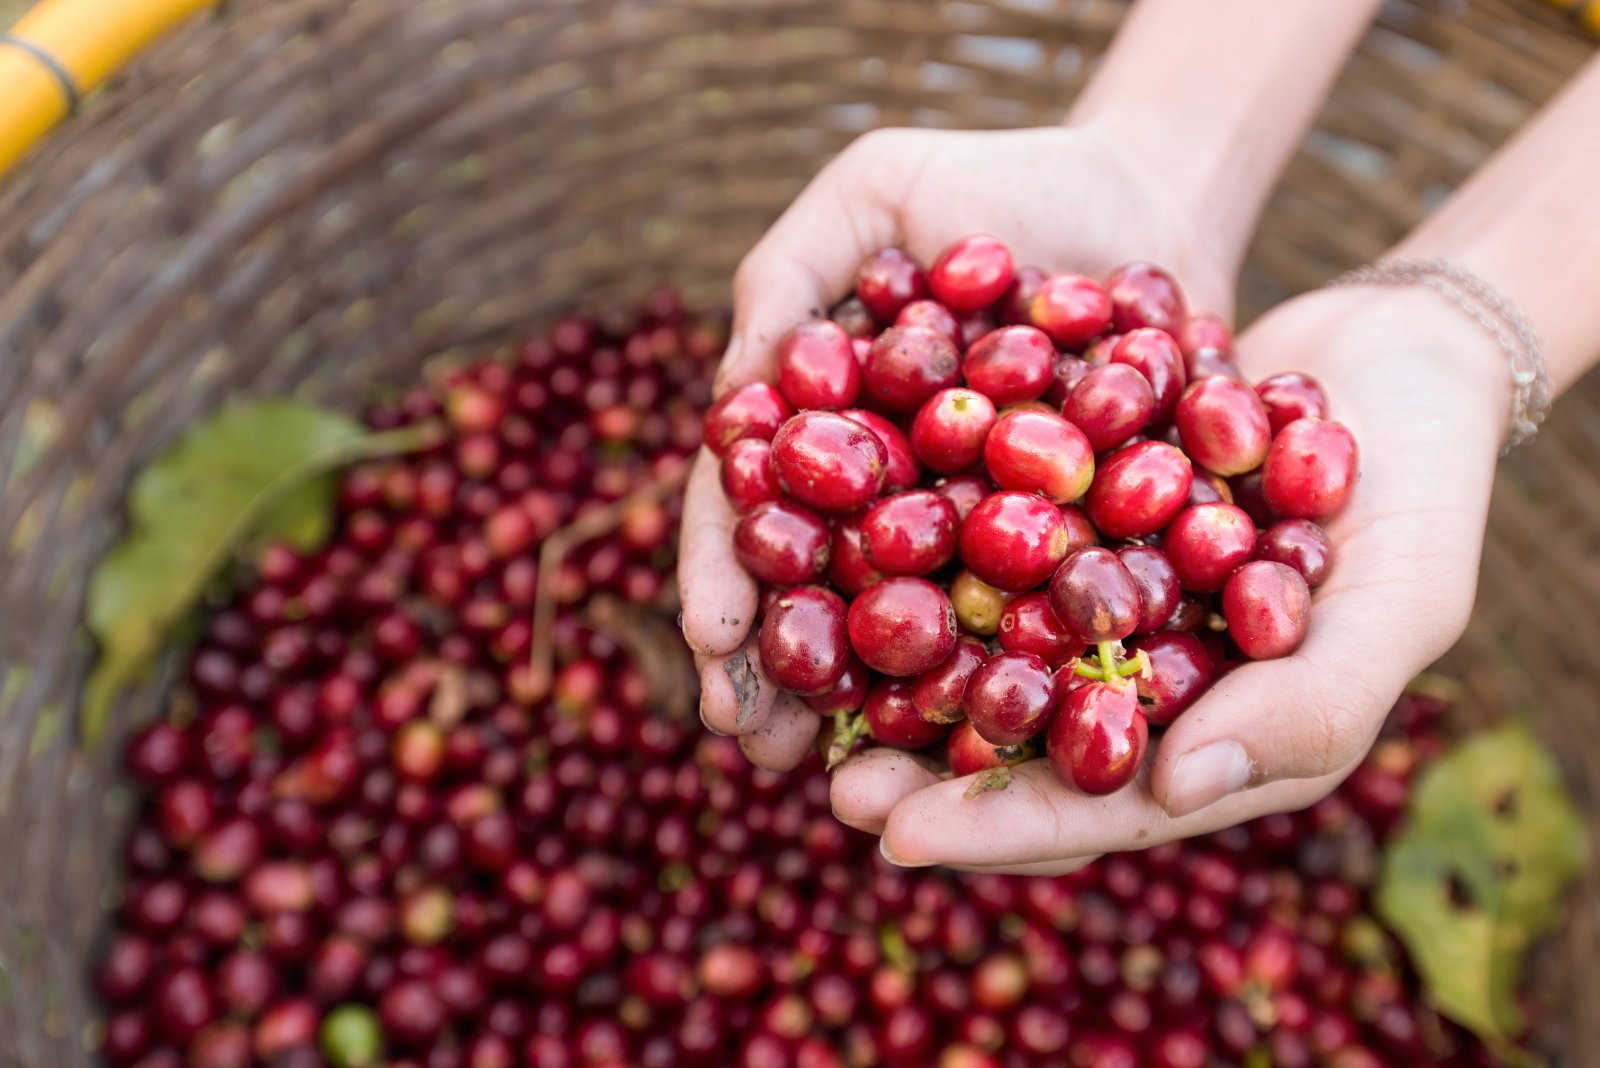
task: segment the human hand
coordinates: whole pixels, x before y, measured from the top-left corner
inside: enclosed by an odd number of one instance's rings
[[[905,754],[879,748],[860,754],[834,773],[834,811],[848,823],[882,835],[885,854],[905,865],[939,864],[1033,874],[1070,871],[1104,852],[1141,848],[1227,826],[1269,812],[1304,808],[1330,791],[1362,758],[1401,688],[1460,636],[1471,608],[1494,463],[1504,427],[1508,391],[1507,368],[1491,338],[1426,288],[1322,290],[1283,305],[1240,338],[1238,360],[1251,382],[1281,370],[1303,370],[1321,380],[1333,415],[1352,429],[1361,449],[1361,476],[1348,506],[1327,528],[1334,546],[1332,575],[1315,593],[1308,636],[1299,650],[1285,658],[1246,664],[1227,675],[1165,731],[1140,777],[1116,794],[1091,798],[1058,781],[1044,760],[1014,768],[1010,787],[967,799],[967,780],[945,780]]]
[[[735,276],[733,334],[717,379],[716,394],[775,376],[774,344],[790,326],[827,309],[851,289],[859,263],[879,248],[899,244],[924,264],[955,239],[980,231],[1006,240],[1019,263],[1101,277],[1128,260],[1149,260],[1162,264],[1183,281],[1191,308],[1230,315],[1235,255],[1245,235],[1206,232],[1189,220],[1209,217],[1154,180],[1155,170],[1094,127],[1058,127],[995,132],[879,130],[857,140],[821,172],[744,260]],[[715,731],[740,734],[745,753],[756,763],[778,769],[790,767],[806,754],[817,732],[818,717],[791,695],[779,693],[763,675],[750,631],[757,609],[757,587],[733,557],[730,534],[736,518],[722,492],[717,458],[702,448],[687,488],[679,567],[684,632],[701,668],[702,718]]]

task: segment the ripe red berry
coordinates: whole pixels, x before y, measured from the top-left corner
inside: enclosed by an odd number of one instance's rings
[[[1036,588],[1050,576],[1068,551],[1070,541],[1062,514],[1053,504],[1032,493],[1002,490],[981,500],[963,521],[959,533],[959,549],[963,562],[976,577],[1001,590],[1020,591]]]
[[[925,295],[927,291],[927,282],[923,271],[908,254],[897,248],[885,248],[873,254],[859,268],[856,281],[856,295],[876,319],[882,323],[892,322],[901,309],[908,303]]]
[[[1097,453],[1114,448],[1145,428],[1155,411],[1155,395],[1149,383],[1138,370],[1125,364],[1111,363],[1088,371],[1071,390],[1061,408],[1062,414],[1082,431]]]
[[[1121,640],[1133,633],[1142,618],[1142,604],[1138,585],[1116,552],[1095,546],[1077,550],[1067,556],[1050,580],[1048,604],[1064,629],[1084,644]]]
[[[911,445],[905,433],[893,423],[878,413],[861,409],[845,409],[840,414],[857,422],[871,430],[884,446],[888,457],[881,492],[888,493],[915,487],[920,479],[920,470]]]
[[[1234,379],[1213,375],[1191,383],[1183,393],[1175,412],[1175,422],[1185,450],[1197,465],[1224,476],[1239,474],[1258,468],[1266,456],[1272,436],[1267,411],[1254,390]]]
[[[927,721],[919,715],[911,695],[912,686],[909,681],[894,679],[881,679],[872,686],[862,707],[862,714],[873,739],[883,744],[906,749],[921,749],[943,739],[948,725]]]
[[[861,707],[872,680],[870,670],[852,653],[848,656],[846,667],[832,687],[818,695],[806,697],[805,702],[809,708],[826,718],[842,712],[851,712]]]
[[[910,443],[918,459],[929,468],[942,473],[955,473],[971,469],[983,459],[984,443],[996,419],[995,404],[980,392],[960,387],[939,391],[918,410],[911,427]]]
[[[706,413],[703,432],[705,444],[718,456],[724,455],[733,442],[745,438],[771,439],[782,424],[794,414],[793,409],[774,386],[766,383],[753,383],[731,391],[715,402]]]
[[[1303,519],[1291,519],[1278,522],[1261,532],[1257,538],[1254,553],[1256,559],[1270,560],[1289,565],[1299,571],[1310,587],[1314,588],[1324,581],[1331,565],[1331,545],[1325,532],[1313,522]]]
[[[846,517],[834,521],[829,543],[830,549],[827,574],[830,583],[845,594],[854,596],[884,576],[866,558],[860,517]]]
[[[1156,533],[1166,526],[1187,503],[1192,479],[1192,468],[1189,460],[1180,450],[1163,442],[1142,441],[1119,450],[1099,465],[1087,497],[1086,510],[1091,520],[1102,534],[1116,538],[1134,538]]]
[[[1175,280],[1163,269],[1147,263],[1132,263],[1115,269],[1107,279],[1106,286],[1112,305],[1112,328],[1123,333],[1145,327],[1152,327],[1172,334],[1179,330],[1186,316],[1185,302],[1181,290]]]
[[[1233,571],[1252,557],[1256,543],[1256,528],[1245,511],[1233,505],[1217,502],[1188,506],[1174,518],[1163,537],[1162,548],[1171,562],[1184,589],[1196,592],[1208,593],[1219,591]]]
[[[960,323],[950,309],[935,300],[922,299],[913,301],[900,310],[894,320],[894,325],[903,327],[916,326],[930,329],[942,335],[959,348],[962,343]]]
[[[981,337],[966,352],[962,370],[969,387],[986,396],[999,408],[1039,398],[1048,389],[1054,376],[1057,355],[1055,347],[1044,333],[1030,326],[1004,326]]]
[[[1110,349],[1110,362],[1131,366],[1145,377],[1152,390],[1155,404],[1152,421],[1160,424],[1172,418],[1186,383],[1186,372],[1181,353],[1172,337],[1159,329],[1141,328],[1122,335]]]
[[[957,631],[954,611],[944,591],[924,578],[894,577],[881,580],[858,595],[848,608],[847,623],[852,648],[869,667],[891,676],[913,676],[928,671],[949,657],[956,645]]]
[[[781,492],[771,468],[771,442],[755,438],[746,438],[733,443],[723,456],[720,473],[721,484],[730,503],[736,512],[743,513],[761,503],[777,499]]]
[[[1002,649],[1008,652],[1028,652],[1039,656],[1053,669],[1058,668],[1071,658],[1080,654],[1084,644],[1062,624],[1051,607],[1048,595],[1040,591],[1021,595],[1010,601],[1001,612],[997,636]]]
[[[1035,654],[1023,652],[1003,652],[992,657],[977,669],[969,680],[963,700],[967,717],[980,737],[994,745],[1017,745],[1041,730],[1052,711],[1056,696],[1056,683],[1048,664]]]
[[[1266,659],[1285,656],[1299,646],[1308,628],[1310,608],[1310,590],[1300,573],[1287,565],[1269,561],[1254,561],[1237,568],[1223,589],[1222,606],[1230,637],[1243,653],[1252,659]]]
[[[1135,677],[1141,707],[1150,723],[1159,726],[1168,724],[1197,699],[1211,684],[1215,677],[1215,662],[1203,642],[1192,634],[1169,630],[1138,637],[1129,644],[1130,652],[1144,651],[1150,662],[1149,673]]]
[[[918,676],[912,685],[911,698],[919,714],[929,722],[950,723],[961,719],[963,715],[963,696],[970,677],[988,657],[983,642],[969,636],[959,638],[952,654],[943,662]]]
[[[1028,319],[1054,342],[1066,349],[1077,349],[1111,328],[1113,316],[1113,304],[1110,294],[1098,282],[1084,276],[1068,274],[1052,276],[1040,283],[1028,306]]]
[[[1354,438],[1341,423],[1308,417],[1289,423],[1274,437],[1263,468],[1262,493],[1268,505],[1282,517],[1326,520],[1343,509],[1354,486],[1357,472],[1358,452]]]
[[[1036,748],[1028,743],[998,747],[982,738],[969,720],[963,719],[955,724],[948,737],[946,747],[946,759],[952,774],[959,777],[997,767],[1014,765],[1036,756]]]
[[[978,234],[965,237],[955,242],[942,251],[928,272],[928,285],[934,296],[947,306],[958,312],[975,311],[997,301],[1004,295],[1014,280],[1015,270],[1010,252],[1002,242],[989,235]]]
[[[1135,687],[1131,679],[1112,682],[1092,682],[1069,691],[1050,724],[1046,750],[1057,776],[1088,794],[1112,793],[1134,779],[1147,742],[1148,730],[1145,714],[1140,710]]]
[[[1275,435],[1291,422],[1301,418],[1327,418],[1328,406],[1325,391],[1315,378],[1299,372],[1285,372],[1268,377],[1255,385],[1255,390],[1267,411],[1271,432]]]
[[[1139,592],[1141,607],[1140,619],[1135,628],[1135,633],[1151,633],[1164,627],[1177,608],[1182,594],[1178,575],[1166,554],[1154,546],[1132,545],[1117,550],[1118,558],[1132,577]]]
[[[801,322],[784,334],[777,344],[778,389],[796,409],[840,409],[854,405],[861,383],[861,370],[855,358],[848,334],[834,322],[823,319]]]
[[[851,656],[845,621],[846,605],[838,595],[823,587],[811,585],[794,587],[782,591],[767,612],[760,629],[759,646],[762,664],[769,677],[780,686],[800,694],[815,695],[828,691],[843,674]]]
[[[782,585],[792,585],[811,582],[828,566],[830,533],[826,524],[813,513],[787,502],[771,501],[757,506],[742,517],[733,529],[733,547],[740,564],[751,574],[762,581]]]
[[[960,363],[958,351],[950,339],[930,328],[919,326],[895,326],[886,330],[873,342],[863,369],[863,399],[881,410],[899,413],[913,412],[939,390],[960,384]]]
[[[974,474],[968,474],[942,479],[934,486],[935,491],[946,497],[956,509],[958,518],[963,521],[978,503],[995,489],[985,476]]]
[[[931,490],[913,490],[879,499],[866,513],[861,522],[862,545],[867,559],[876,569],[887,575],[921,575],[935,570],[947,563],[955,551],[958,520],[955,507],[946,497]]]
[[[1003,489],[1038,493],[1058,504],[1075,501],[1087,492],[1094,476],[1095,467],[1092,447],[1083,432],[1066,419],[1052,412],[1021,409],[1005,413],[995,423],[984,444],[984,459],[991,478]]]
[[[876,496],[883,484],[888,458],[886,449],[875,434],[854,420],[829,412],[805,411],[785,422],[772,440],[771,467],[780,487],[803,505],[829,512],[850,512],[864,506]]]

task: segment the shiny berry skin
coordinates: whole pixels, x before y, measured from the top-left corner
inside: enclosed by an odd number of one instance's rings
[[[757,506],[739,520],[733,530],[733,547],[740,564],[751,574],[762,581],[779,585],[793,585],[814,581],[828,565],[830,533],[826,524],[813,513],[787,502],[771,501]]]
[[[1325,580],[1331,565],[1332,548],[1326,533],[1312,521],[1303,519],[1288,519],[1273,524],[1258,535],[1254,551],[1254,558],[1286,564],[1298,570],[1311,588],[1315,588]]]
[[[1166,554],[1154,546],[1132,545],[1117,550],[1118,557],[1133,579],[1140,593],[1141,613],[1134,633],[1150,633],[1161,629],[1171,617],[1179,603],[1182,593],[1177,573]]]
[[[868,666],[884,674],[901,677],[918,675],[942,663],[953,652],[957,637],[955,612],[943,589],[922,578],[894,577],[877,582],[852,600],[847,615],[849,638],[856,653]]]
[[[424,1046],[433,1041],[448,1022],[448,1011],[429,983],[416,979],[409,979],[400,982],[384,991],[378,1002],[378,1013],[385,1037],[396,1045],[407,1048]]]
[[[1301,418],[1325,419],[1328,412],[1328,402],[1324,389],[1314,377],[1298,372],[1283,372],[1262,380],[1254,387],[1267,412],[1271,432],[1275,435],[1290,423]]]
[[[1079,428],[1097,452],[1107,451],[1121,444],[1148,424],[1155,410],[1155,395],[1148,381],[1138,370],[1125,364],[1111,363],[1088,371],[1071,390],[1061,408],[1062,415]]]
[[[950,587],[950,596],[960,627],[970,634],[989,636],[996,634],[1003,609],[1013,595],[985,582],[967,569],[957,574]]]
[[[771,384],[753,383],[727,393],[715,402],[706,413],[703,429],[704,443],[718,456],[724,455],[733,442],[745,438],[771,439],[782,424],[794,414],[793,408]]]
[[[1355,440],[1347,428],[1336,422],[1314,418],[1303,418],[1288,424],[1274,437],[1263,468],[1262,493],[1268,505],[1281,517],[1326,520],[1341,511],[1347,502],[1357,475],[1358,452]]]
[[[1058,777],[1088,794],[1106,794],[1122,788],[1135,777],[1148,739],[1148,726],[1131,679],[1114,682],[1091,682],[1068,692],[1051,722],[1047,738],[1047,754]]]
[[[914,453],[921,462],[934,471],[949,474],[970,470],[982,460],[984,443],[997,417],[995,405],[988,397],[972,389],[958,387],[939,391],[918,410],[912,423],[909,438]]]
[[[1069,549],[1070,541],[1062,513],[1048,501],[1030,492],[1003,491],[992,494],[977,504],[962,523],[959,533],[959,552],[968,570],[989,585],[1008,591],[1025,591],[1041,585],[1053,572]]]
[[[1096,546],[1080,549],[1067,556],[1050,580],[1048,599],[1051,608],[1062,627],[1085,644],[1119,640],[1132,634],[1141,621],[1142,605],[1139,586],[1116,553],[1103,547]]]
[[[860,517],[848,517],[834,521],[830,538],[830,553],[827,571],[829,582],[845,594],[853,596],[885,576],[866,558]]]
[[[1158,532],[1168,524],[1187,503],[1192,479],[1192,468],[1189,460],[1180,450],[1163,442],[1142,441],[1118,450],[1098,466],[1085,506],[1090,519],[1102,534],[1116,538],[1141,537]]]
[[[1219,591],[1235,569],[1252,558],[1256,543],[1256,528],[1246,513],[1234,505],[1217,502],[1188,506],[1167,527],[1161,546],[1171,562],[1184,589],[1195,592],[1209,593]]]
[[[1094,476],[1095,467],[1092,447],[1082,431],[1066,419],[1051,412],[1020,409],[1005,413],[995,423],[984,444],[984,460],[992,479],[1003,489],[1037,493],[1058,504],[1068,503],[1079,499],[1087,492]]]
[[[1229,476],[1253,470],[1264,461],[1271,439],[1271,432],[1266,411],[1255,391],[1243,383],[1223,376],[1212,375],[1191,383],[1183,393],[1175,413],[1175,422],[1185,450],[1197,465],[1221,475]]]
[[[1105,282],[1112,306],[1112,328],[1121,334],[1147,326],[1175,334],[1180,329],[1186,316],[1184,297],[1176,281],[1163,269],[1147,263],[1132,263],[1116,268]]]
[[[1025,741],[1041,729],[1052,712],[1056,696],[1056,684],[1049,665],[1036,654],[1021,652],[1003,652],[990,658],[974,672],[967,685],[963,701],[967,717],[975,730],[984,740],[994,745],[1015,745]]]
[[[107,1001],[114,1005],[125,1003],[141,993],[156,971],[158,960],[156,948],[152,942],[138,934],[125,933],[117,935],[107,949],[96,971],[95,978],[96,988]]]
[[[1222,609],[1231,639],[1248,658],[1260,660],[1284,656],[1296,649],[1304,638],[1309,623],[1310,593],[1304,578],[1292,566],[1270,561],[1253,561],[1238,568],[1228,580],[1222,594]]]
[[[947,740],[946,759],[953,775],[963,776],[996,767],[1016,765],[1037,755],[1034,746],[1028,743],[1006,746],[996,746],[982,738],[969,720],[963,719],[955,724]]]
[[[852,653],[848,659],[845,669],[833,686],[821,694],[804,698],[806,705],[821,716],[830,717],[842,712],[853,712],[862,705],[872,680],[870,670]]]
[[[1031,303],[1039,288],[1050,275],[1040,267],[1029,265],[1017,269],[1015,279],[1009,291],[1002,301],[999,308],[1001,322],[1006,325],[1029,324]]]
[[[192,754],[187,735],[169,723],[157,720],[138,731],[128,743],[125,754],[125,764],[130,774],[142,784],[148,786],[160,785],[178,776],[188,767]]]
[[[1200,354],[1209,353],[1223,359],[1231,359],[1234,350],[1232,330],[1220,317],[1210,313],[1197,313],[1189,316],[1175,334],[1186,361]]]
[[[868,509],[861,521],[862,547],[869,563],[885,575],[922,575],[937,569],[949,561],[955,551],[958,520],[955,507],[946,497],[931,490],[913,490],[882,498]]]
[[[909,439],[896,425],[878,413],[861,409],[847,409],[838,413],[867,427],[885,447],[888,459],[881,491],[887,493],[915,487],[920,478],[920,469]]]
[[[1216,664],[1205,644],[1193,635],[1179,631],[1162,631],[1135,638],[1129,645],[1130,653],[1143,650],[1151,662],[1148,676],[1136,676],[1135,681],[1141,707],[1150,724],[1161,726],[1170,723],[1207,689],[1215,678]]]
[[[1083,643],[1062,625],[1050,606],[1048,595],[1041,591],[1020,595],[1009,602],[1002,611],[998,629],[998,639],[1003,651],[1032,653],[1040,657],[1054,670],[1083,651]]]
[[[1028,305],[1028,320],[1047,335],[1055,343],[1067,349],[1077,349],[1112,328],[1113,302],[1107,290],[1094,280],[1080,275],[1053,275],[1040,283]]]
[[[863,369],[863,400],[879,410],[902,413],[914,411],[937,391],[960,384],[960,360],[958,351],[950,339],[931,328],[919,326],[896,326],[886,330],[874,340]]]
[[[924,272],[908,254],[897,248],[884,248],[875,253],[862,264],[857,273],[855,294],[878,321],[884,323],[892,322],[901,309],[910,302],[927,295],[927,281]]]
[[[1015,278],[1015,268],[1010,252],[1002,242],[990,235],[974,234],[960,239],[943,250],[928,271],[928,285],[933,295],[948,307],[957,312],[975,311],[999,300],[1006,292]]]
[[[168,972],[157,980],[151,992],[151,1002],[159,1030],[174,1043],[186,1043],[216,1017],[216,1007],[206,975],[197,967],[180,967]]]
[[[987,652],[982,642],[967,635],[959,638],[953,652],[944,662],[916,677],[911,687],[911,698],[920,716],[932,723],[952,723],[963,717],[963,696],[970,677],[987,658]]]
[[[741,514],[762,503],[777,499],[781,492],[771,468],[771,442],[756,438],[746,438],[735,442],[727,449],[721,461],[720,478],[724,492],[735,511]]]
[[[999,408],[1039,398],[1049,387],[1053,379],[1057,356],[1055,347],[1044,333],[1030,326],[1007,326],[993,331],[978,339],[965,353],[962,370],[968,386],[989,398]]]
[[[829,320],[817,319],[798,324],[785,333],[776,346],[779,391],[797,409],[840,409],[853,405],[861,387],[861,372],[851,346],[851,339],[841,327]]]
[[[1154,396],[1155,406],[1151,422],[1164,423],[1172,418],[1187,381],[1182,355],[1172,337],[1161,330],[1145,328],[1134,330],[1121,336],[1110,350],[1110,362],[1128,365],[1141,373],[1150,385]]]
[[[779,486],[799,503],[826,512],[850,512],[864,506],[877,495],[883,483],[888,459],[887,452],[877,435],[854,420],[829,412],[805,411],[784,423],[772,440],[771,465]]]
[[[1189,504],[1197,504],[1218,502],[1233,504],[1232,491],[1229,481],[1211,472],[1203,470],[1195,473],[1191,484]]]
[[[938,301],[923,299],[908,303],[894,318],[894,326],[918,326],[933,330],[945,337],[958,348],[961,344],[961,326],[953,313]]]
[[[921,749],[941,740],[947,731],[947,724],[929,722],[921,717],[912,701],[910,681],[882,678],[872,686],[862,707],[862,714],[873,739],[883,744],[904,749]]]
[[[845,620],[846,605],[838,595],[821,586],[809,585],[788,588],[780,592],[763,619],[759,639],[761,662],[768,676],[779,685],[796,693],[812,695],[824,693],[832,687],[843,674],[851,656]]]
[[[956,509],[959,520],[963,520],[983,498],[993,491],[993,485],[982,475],[970,474],[941,479],[934,487],[935,491],[948,498]]]

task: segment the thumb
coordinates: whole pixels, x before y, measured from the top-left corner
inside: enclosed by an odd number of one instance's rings
[[[776,375],[775,344],[782,334],[798,322],[827,314],[830,305],[851,290],[858,265],[871,253],[894,242],[898,226],[888,198],[879,195],[883,176],[871,162],[884,139],[875,134],[857,140],[823,169],[744,258],[735,273],[733,326],[729,346],[717,376],[714,392],[717,396],[752,382],[772,380]]]

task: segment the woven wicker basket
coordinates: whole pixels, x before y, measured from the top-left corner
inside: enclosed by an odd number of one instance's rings
[[[490,343],[572,304],[638,294],[650,282],[675,278],[695,301],[720,301],[737,258],[828,155],[872,125],[1006,126],[1056,121],[1113,33],[1124,7],[1110,0],[929,4],[922,0],[448,0],[429,3],[237,0],[154,46],[0,184],[0,610],[0,1064],[55,1068],[87,1063],[95,1011],[81,984],[82,963],[102,921],[126,799],[115,788],[114,745],[89,753],[74,747],[75,699],[94,652],[79,622],[87,572],[118,531],[120,499],[132,471],[197,416],[231,394],[289,392],[348,404],[442,350]],[[1364,43],[1270,209],[1242,282],[1245,317],[1376,253],[1406,230],[1549,97],[1591,50],[1573,22],[1532,0],[1393,4]],[[1472,715],[1526,711],[1561,757],[1586,809],[1600,813],[1600,674],[1591,655],[1600,643],[1600,384],[1591,379],[1562,402],[1543,437],[1502,466],[1474,626],[1446,664],[1466,683]],[[1571,1065],[1599,1063],[1600,964],[1600,896],[1591,890],[1541,974],[1549,1039]],[[118,729],[148,713],[160,699],[160,678],[121,709]]]

